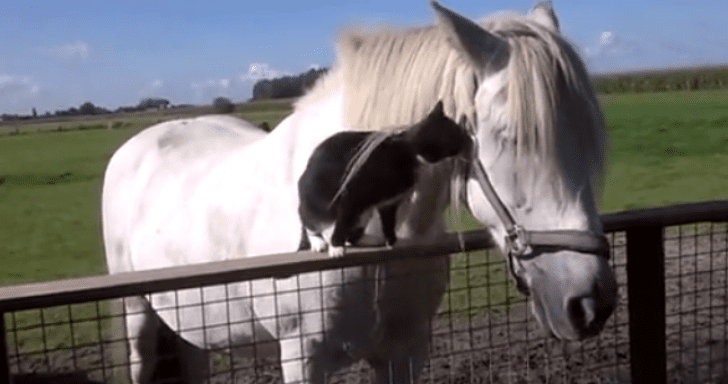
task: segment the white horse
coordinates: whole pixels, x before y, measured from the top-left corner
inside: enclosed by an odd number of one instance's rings
[[[603,119],[581,59],[560,34],[557,19],[549,4],[539,4],[526,15],[503,14],[476,24],[433,2],[438,21],[436,25],[409,29],[343,33],[338,40],[338,62],[295,106],[295,111],[268,135],[233,117],[204,117],[167,122],[151,127],[129,140],[114,154],[107,169],[103,191],[103,228],[109,273],[116,273],[296,251],[301,235],[296,184],[314,148],[326,138],[345,129],[372,130],[413,124],[423,118],[438,100],[443,100],[446,114],[459,121],[462,116],[477,139],[479,160],[503,206],[522,230],[603,234],[596,201],[605,159]],[[406,382],[417,377],[427,357],[430,321],[446,289],[448,277],[447,257],[388,262],[385,282],[377,288],[371,281],[377,267],[359,267],[228,286],[157,295],[127,301],[127,330],[130,341],[133,382],[149,383],[157,361],[157,332],[162,320],[179,335],[180,375],[188,382],[199,382],[207,372],[206,348],[229,347],[259,357],[262,351],[238,347],[248,341],[276,340],[285,382],[322,383],[333,371],[364,358],[373,366],[380,382]],[[568,247],[547,247],[536,254],[536,245],[526,242],[516,256],[526,252],[530,257],[509,257],[513,276],[533,297],[533,313],[544,329],[556,338],[577,340],[598,334],[616,304],[616,282],[607,261],[595,251],[578,251]],[[412,242],[446,231],[441,213],[448,204],[453,164],[447,162],[423,168],[412,198],[398,210],[397,238]],[[490,230],[502,251],[513,256],[514,230],[486,197],[475,177],[466,181],[467,203],[476,218]],[[374,219],[364,232],[371,238],[384,239]],[[174,305],[198,304],[202,306],[174,309]],[[209,301],[228,297],[230,303]]]

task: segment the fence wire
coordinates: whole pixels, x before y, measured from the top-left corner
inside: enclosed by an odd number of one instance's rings
[[[581,342],[553,341],[541,332],[528,307],[528,299],[518,293],[508,275],[506,264],[498,252],[486,250],[450,255],[450,282],[440,308],[430,325],[429,357],[420,374],[421,383],[630,383],[630,351],[626,261],[626,236],[623,231],[607,234],[612,247],[612,264],[619,288],[619,304],[600,335]],[[156,353],[161,356],[154,375],[155,382],[178,382],[180,371],[199,368],[177,358],[176,332],[210,345],[210,352],[201,364],[207,364],[207,383],[282,383],[276,342],[270,341],[240,309],[268,295],[273,303],[268,310],[256,313],[258,323],[276,324],[270,329],[285,330],[292,322],[307,316],[325,320],[326,300],[321,299],[314,305],[301,305],[297,313],[281,312],[281,301],[305,303],[341,288],[344,280],[325,285],[321,270],[300,275],[293,286],[275,278],[180,290],[169,293],[147,293],[146,298],[167,320],[169,327],[160,332]],[[726,224],[693,224],[665,228],[668,380],[675,383],[727,383],[728,308],[725,297],[728,287],[726,253],[728,238]],[[132,313],[123,304],[137,299],[125,298],[5,313],[6,341],[10,369],[17,383],[86,383],[129,382],[129,367],[139,364],[138,357],[128,357],[127,342],[137,343],[141,340],[127,340],[124,317]],[[373,369],[363,360],[328,377],[328,383],[376,383]],[[427,271],[418,271],[418,276],[400,275],[404,284],[427,280]],[[242,331],[254,335],[250,341],[231,337]],[[369,274],[362,284],[376,284],[377,274]],[[332,269],[343,276],[355,268]]]
[[[726,304],[726,295],[728,291],[728,264],[726,258],[726,251],[728,243],[727,228],[725,223],[701,223],[666,228],[665,233],[666,338],[668,378],[674,383],[728,383],[728,351],[726,343],[728,339],[728,308]]]

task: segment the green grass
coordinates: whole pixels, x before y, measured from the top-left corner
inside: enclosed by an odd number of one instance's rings
[[[0,286],[102,274],[106,272],[100,228],[100,195],[104,171],[110,157],[119,146],[140,130],[159,121],[163,116],[159,113],[142,113],[126,119],[119,129],[78,129],[79,126],[109,126],[107,121],[70,119],[65,124],[76,129],[37,134],[0,135],[0,199],[0,261]],[[266,121],[278,123],[290,112],[290,102],[275,101],[254,103],[241,113],[242,117],[254,121],[263,113]],[[19,124],[32,132],[33,124]]]
[[[2,256],[0,278],[0,284],[6,285],[41,280],[48,280],[102,274],[106,271],[100,239],[100,189],[105,166],[114,150],[133,134],[135,130],[90,130],[56,133],[13,136],[0,138],[0,176],[5,178],[0,188],[0,228],[0,252]]]
[[[728,90],[719,91],[677,92],[607,95],[602,97],[610,146],[610,159],[604,194],[601,205],[604,212],[687,202],[728,198]]]

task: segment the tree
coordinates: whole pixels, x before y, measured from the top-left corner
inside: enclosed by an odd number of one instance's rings
[[[170,104],[169,100],[165,99],[157,98],[146,98],[141,100],[137,108],[140,110],[145,110],[149,108],[165,109]]]
[[[96,114],[97,110],[97,109],[92,102],[86,102],[79,107],[79,113],[82,115],[92,115]]]
[[[322,68],[320,69],[312,69],[297,76],[285,76],[277,78],[271,80],[267,79],[263,79],[255,83],[253,90],[253,100],[273,98],[295,97],[300,96],[314,84],[319,77],[328,71],[328,68]]]
[[[37,114],[36,109],[34,106],[32,109],[32,114],[33,118],[37,118]]]
[[[217,113],[229,113],[233,112],[235,107],[230,100],[224,97],[216,97],[213,102],[213,110]]]

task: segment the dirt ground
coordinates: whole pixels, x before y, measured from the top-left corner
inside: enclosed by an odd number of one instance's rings
[[[429,363],[422,372],[420,382],[426,383],[630,383],[629,323],[626,290],[626,261],[624,236],[616,235],[614,239],[613,264],[620,288],[620,303],[601,335],[583,342],[559,342],[544,337],[524,301],[505,311],[487,313],[469,320],[440,313],[433,323]],[[728,289],[727,239],[725,232],[695,236],[693,232],[667,230],[665,252],[668,373],[668,383],[728,383],[728,307],[725,302]],[[113,371],[111,347],[106,346],[102,354],[101,347],[79,348],[74,351],[55,351],[33,358],[11,358],[10,363],[17,384],[33,383],[38,384],[52,383],[77,384],[99,383]],[[280,369],[271,364],[267,365],[258,362],[258,368],[237,369],[237,367],[252,366],[252,361],[237,360],[233,361],[234,373],[224,372],[210,378],[210,383],[281,383]],[[363,362],[336,374],[328,381],[333,384],[374,382],[373,371]],[[76,367],[94,367],[91,371],[81,372]]]

